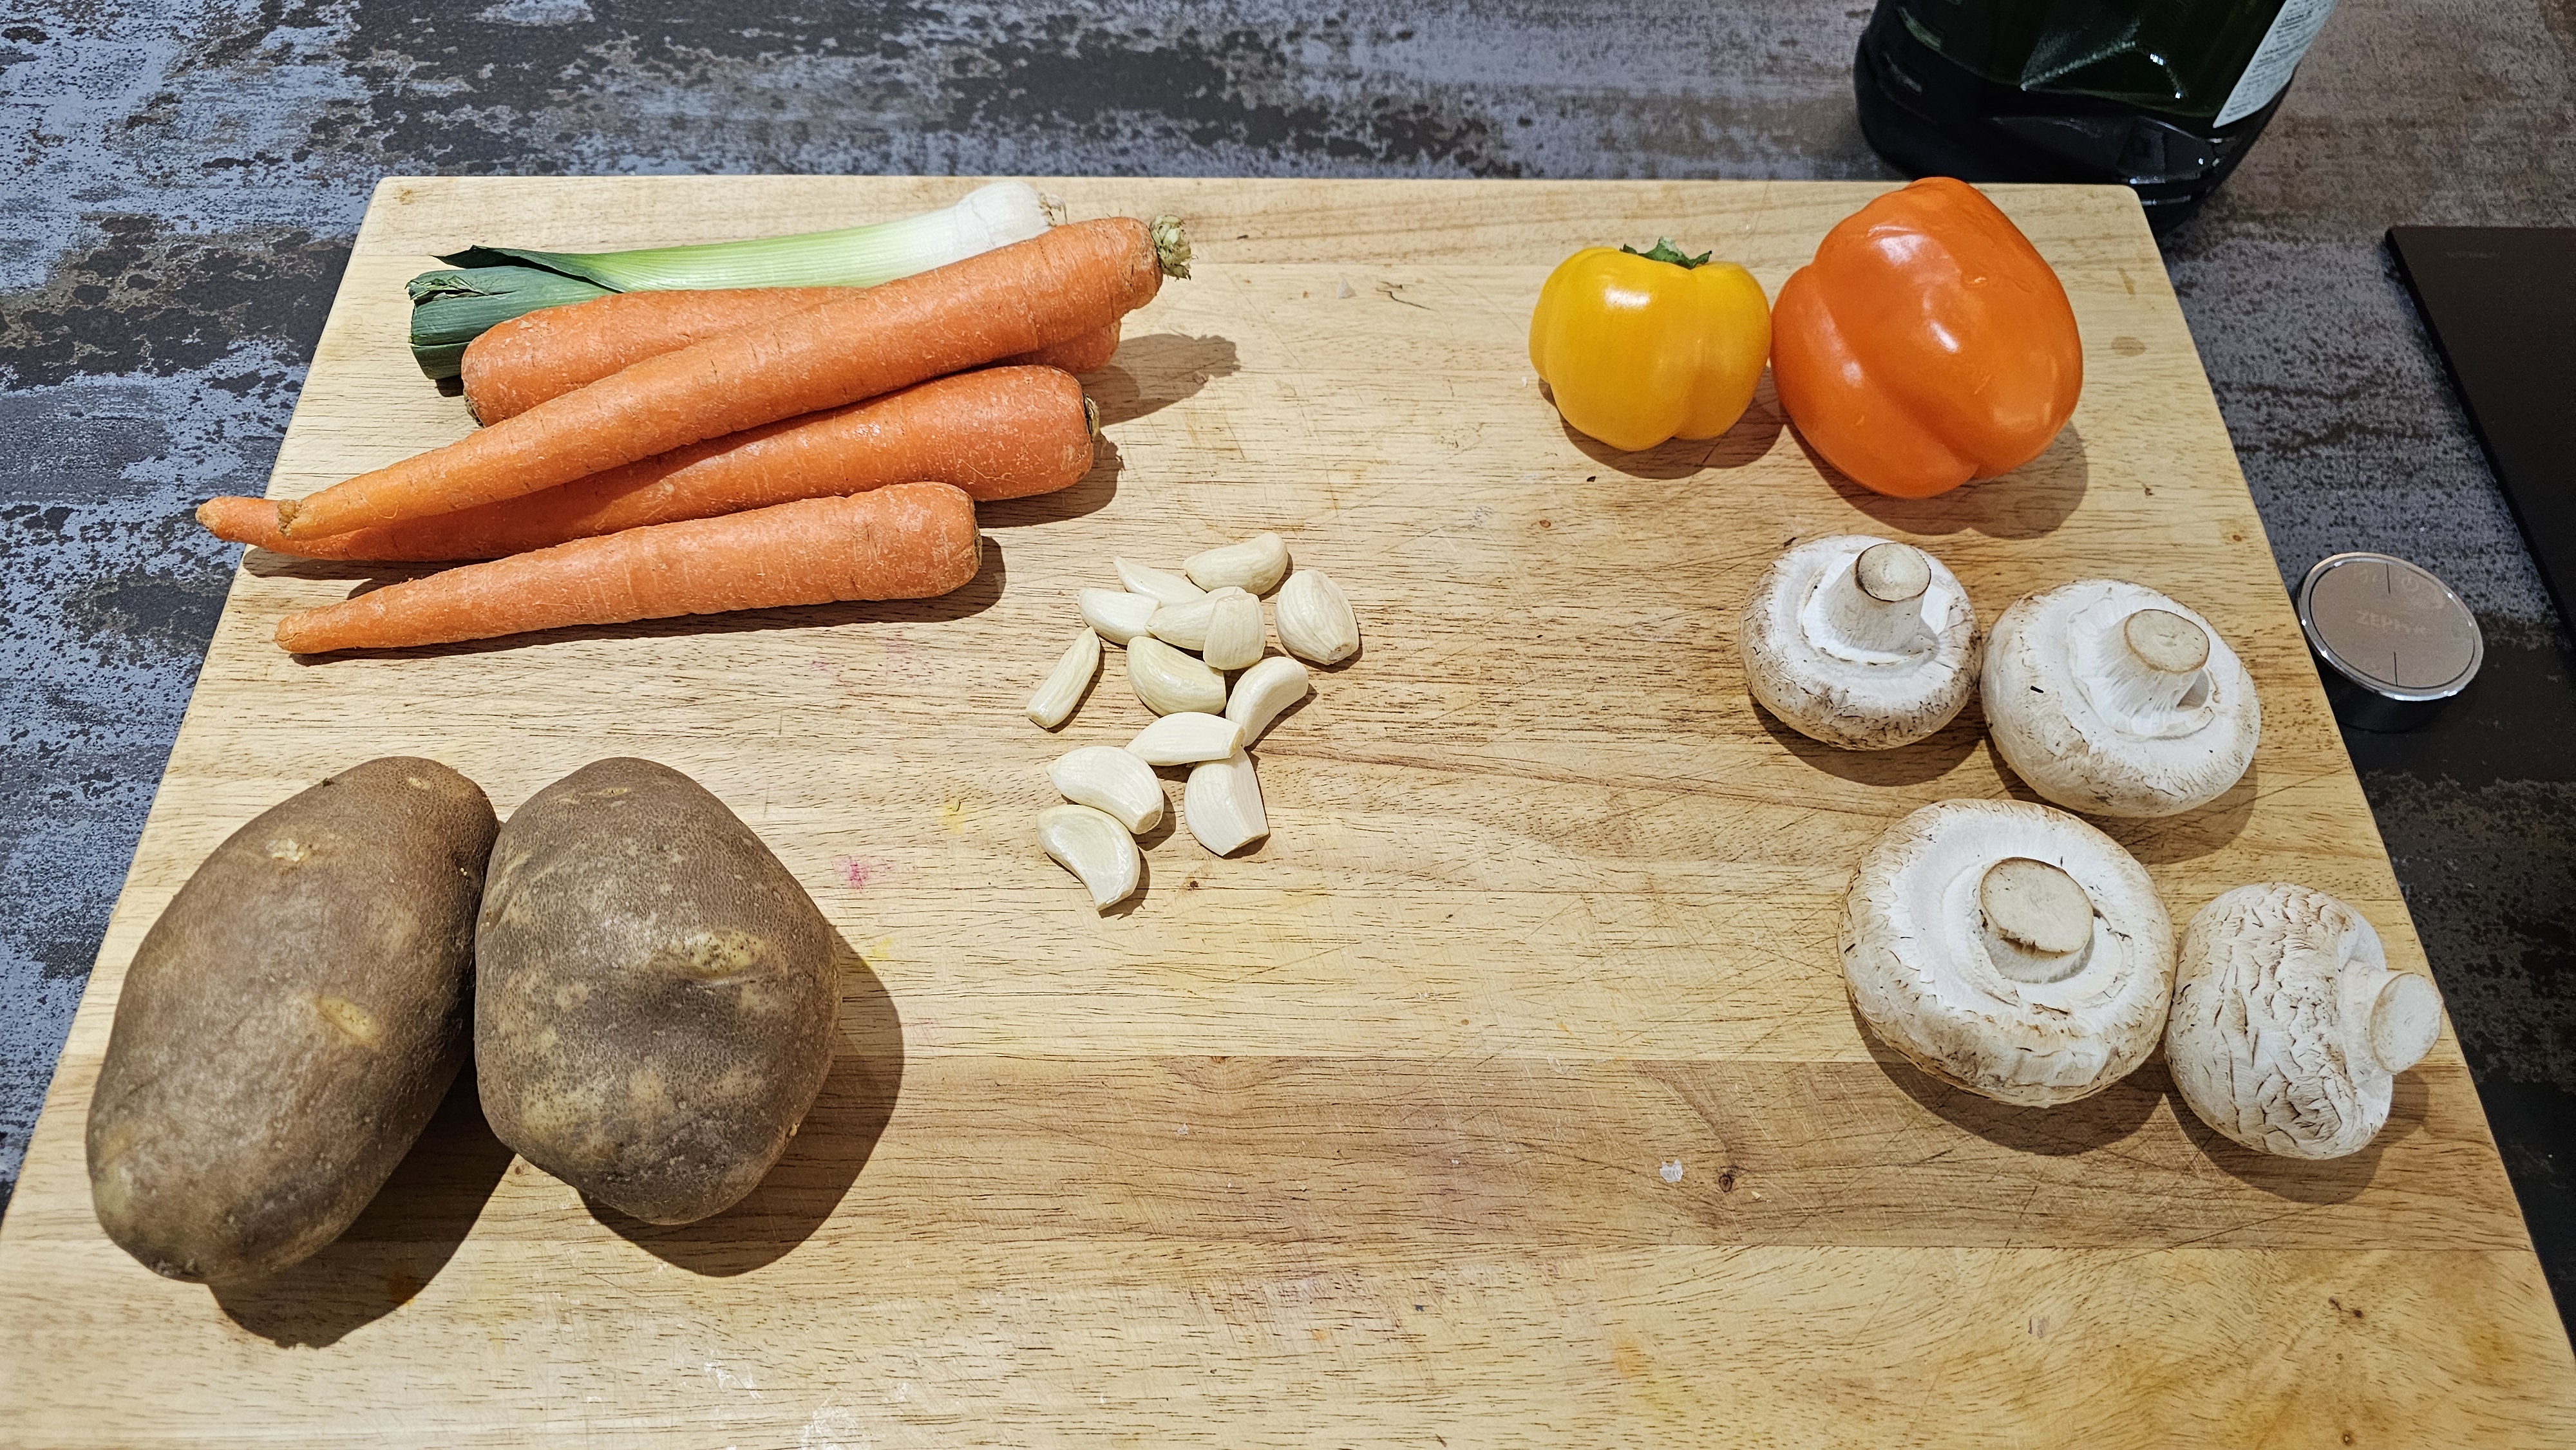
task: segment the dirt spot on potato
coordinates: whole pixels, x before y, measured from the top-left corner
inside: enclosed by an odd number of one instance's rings
[[[741,976],[762,967],[776,954],[770,941],[755,933],[730,929],[693,933],[660,954],[656,966],[709,981]]]
[[[374,1047],[383,1037],[383,1027],[376,1017],[357,1004],[339,996],[323,995],[315,998],[315,1008],[334,1028],[350,1041],[360,1046]]]

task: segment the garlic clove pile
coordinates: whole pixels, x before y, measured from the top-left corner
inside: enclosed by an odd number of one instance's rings
[[[1159,824],[1165,804],[1155,767],[1190,767],[1181,809],[1194,838],[1222,857],[1268,835],[1267,816],[1249,747],[1315,688],[1302,659],[1329,665],[1352,658],[1362,645],[1356,618],[1340,587],[1317,570],[1292,571],[1287,546],[1277,533],[1265,533],[1191,556],[1179,574],[1120,558],[1112,560],[1122,588],[1084,588],[1076,595],[1087,627],[1030,702],[1030,719],[1051,730],[1071,717],[1098,672],[1102,641],[1124,646],[1128,679],[1139,700],[1159,717],[1121,750],[1091,746],[1068,752],[1050,768],[1050,779],[1070,804],[1041,812],[1041,838],[1051,855],[1083,878],[1103,906],[1135,888],[1118,847],[1100,833],[1104,822],[1134,836]],[[1261,594],[1276,589],[1278,639],[1292,657],[1266,657]]]

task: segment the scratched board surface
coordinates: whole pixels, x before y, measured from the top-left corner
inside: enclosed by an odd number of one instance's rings
[[[385,571],[250,555],[236,581],[0,1236],[0,1443],[35,1445],[1866,1444],[2542,1444],[2576,1437],[2576,1369],[2453,1040],[2400,1082],[2389,1130],[2356,1158],[2306,1165],[2238,1150],[2180,1109],[2160,1059],[2094,1100],[2039,1113],[1948,1090],[1876,1047],[1847,1009],[1833,941],[1848,872],[1885,824],[1932,799],[2015,795],[1970,713],[1926,743],[1866,757],[1814,747],[1748,703],[1732,617],[1764,563],[1792,538],[1858,530],[1919,541],[1957,569],[1986,621],[2025,590],[2110,573],[2173,593],[2208,616],[2248,662],[2266,705],[2263,749],[2243,783],[2185,817],[2104,825],[2148,866],[2177,921],[2231,885],[2291,878],[2360,905],[2408,970],[2422,958],[2152,243],[2123,190],[1995,188],[2069,286],[2087,345],[2085,401],[2059,442],[2019,474],[1923,503],[1880,500],[1819,472],[1765,391],[1726,438],[1622,457],[1566,432],[1528,374],[1523,329],[1546,267],[1577,245],[1666,234],[1743,261],[1773,290],[1871,185],[1061,180],[1075,215],[1182,213],[1198,242],[1197,272],[1130,320],[1116,362],[1088,379],[1107,438],[1094,474],[1060,496],[987,507],[984,573],[944,601],[789,610],[308,663],[268,643],[280,615],[341,597]],[[274,1282],[219,1292],[155,1279],[103,1238],[89,1211],[80,1130],[124,970],[142,933],[209,848],[253,814],[330,771],[389,752],[439,757],[510,807],[590,759],[642,754],[695,775],[764,836],[832,918],[846,949],[836,1067],[786,1160],[734,1211],[679,1229],[628,1223],[511,1157],[461,1090],[347,1236]],[[1019,713],[1115,553],[1162,562],[1266,528],[1350,593],[1367,641],[1258,752],[1273,836],[1232,860],[1160,831],[1136,902],[1101,916],[1032,840],[1049,760],[1072,744],[1121,742],[1146,720],[1116,661],[1068,728],[1045,735]],[[944,203],[955,179],[733,178],[389,179],[364,225],[272,484],[288,497],[464,434],[471,421],[411,368],[401,281],[476,239],[591,250],[823,228]]]

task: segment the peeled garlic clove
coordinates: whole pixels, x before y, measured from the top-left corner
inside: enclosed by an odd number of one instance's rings
[[[1164,793],[1151,765],[1130,751],[1104,746],[1080,747],[1059,758],[1049,769],[1050,782],[1068,801],[1100,810],[1118,821],[1130,834],[1142,834],[1160,823],[1165,805]]]
[[[1043,729],[1054,730],[1068,719],[1096,677],[1101,659],[1100,636],[1085,628],[1071,644],[1029,702],[1026,715]]]
[[[1158,715],[1195,711],[1213,714],[1222,710],[1227,696],[1223,676],[1199,660],[1151,636],[1140,634],[1129,640],[1126,661],[1131,685],[1140,700]]]
[[[1127,591],[1148,596],[1162,603],[1182,603],[1201,596],[1205,591],[1182,575],[1137,564],[1123,558],[1115,558],[1113,566]]]
[[[1256,743],[1280,714],[1312,692],[1310,677],[1304,667],[1293,658],[1273,657],[1259,661],[1237,678],[1224,714],[1242,727],[1246,746]]]
[[[1158,601],[1149,596],[1113,590],[1091,588],[1078,591],[1078,601],[1083,618],[1093,631],[1107,641],[1124,646],[1136,635],[1145,632]]]
[[[1276,533],[1266,532],[1240,542],[1204,551],[1185,561],[1184,571],[1193,582],[1209,590],[1230,585],[1257,595],[1266,593],[1285,577],[1291,560],[1283,540]]]
[[[1089,890],[1096,908],[1105,908],[1135,892],[1141,877],[1141,857],[1131,833],[1110,815],[1087,805],[1069,804],[1046,808],[1038,814],[1038,838],[1049,856],[1077,876]]]
[[[1149,620],[1148,630],[1154,637],[1183,649],[1199,650],[1204,648],[1208,629],[1222,600],[1238,596],[1250,599],[1243,591],[1229,588],[1178,603],[1158,605]]]
[[[1230,589],[1208,596],[1214,603],[1201,650],[1204,663],[1220,671],[1238,670],[1253,664],[1262,657],[1265,631],[1260,600],[1251,593]]]
[[[1193,836],[1209,851],[1222,857],[1269,833],[1266,817],[1252,761],[1246,753],[1238,749],[1224,758],[1195,765],[1184,790],[1183,817]]]
[[[1277,627],[1282,646],[1292,654],[1317,664],[1330,665],[1348,658],[1360,649],[1360,636],[1355,617],[1341,588],[1318,570],[1301,570],[1290,577],[1276,598]]]
[[[1167,715],[1144,728],[1125,748],[1126,752],[1151,766],[1174,766],[1221,759],[1244,748],[1243,728],[1225,717],[1211,713],[1185,712]]]

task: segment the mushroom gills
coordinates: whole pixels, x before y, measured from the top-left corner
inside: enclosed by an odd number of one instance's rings
[[[2008,857],[1989,867],[1980,880],[1981,938],[1996,972],[2011,980],[2032,985],[2061,981],[2082,971],[2090,957],[2094,931],[2093,905],[2079,884],[2062,868],[2027,857]]]

